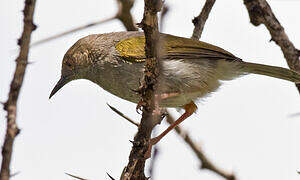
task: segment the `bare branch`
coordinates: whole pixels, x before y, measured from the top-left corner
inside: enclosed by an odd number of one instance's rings
[[[190,137],[187,133],[183,133],[183,131],[178,125],[175,129],[178,135],[180,135],[193,151],[194,152],[201,163],[201,169],[206,169],[211,171],[221,176],[226,179],[231,180],[232,180],[236,179],[234,175],[230,173],[228,173],[221,169],[216,167],[206,156],[203,152],[201,147],[195,143],[194,143]],[[206,2],[199,16],[195,17],[192,21],[195,27],[193,31],[192,39],[199,40],[200,38],[206,22],[213,6],[215,2],[215,0],[206,0]],[[174,119],[169,115],[167,118],[167,122],[170,124],[174,124]]]
[[[191,38],[197,40],[199,40],[202,34],[204,26],[208,18],[212,8],[216,0],[206,0],[205,4],[200,14],[192,20],[193,23],[195,27],[194,26],[193,34]]]
[[[134,4],[134,0],[117,0],[118,6],[118,14],[117,12],[116,18],[120,20],[123,24],[127,30],[128,31],[137,31],[138,29],[135,24],[131,12],[130,14],[131,8],[132,8]]]
[[[272,11],[272,10],[268,3],[264,0],[244,0],[244,3],[248,11],[251,23],[255,26],[259,26],[260,24],[264,24],[269,31],[270,34],[272,38],[270,39],[273,41],[280,47],[283,53],[289,67],[291,69],[295,71],[300,72],[299,50],[295,48],[295,47],[288,37],[280,23],[277,19]],[[300,91],[300,84],[296,84],[296,88],[297,86],[299,93]]]
[[[153,178],[155,163],[156,160],[159,152],[157,145],[154,147],[153,156],[151,158],[151,163],[149,169],[149,173],[151,178]],[[139,126],[139,124],[135,122],[131,119],[129,118],[121,112],[115,108],[111,106],[107,103],[107,104],[112,110],[125,119],[131,123],[137,126]],[[108,173],[107,173],[110,178],[113,179]],[[155,133],[153,130],[153,134],[155,137]]]
[[[74,28],[64,32],[60,33],[57,34],[44,39],[38,41],[31,44],[31,47],[33,47],[49,41],[56,39],[61,37],[78,31],[83,30],[87,28],[102,24],[110,21],[116,18],[114,15],[113,17],[112,17],[102,20],[94,22],[78,27]]]
[[[155,100],[154,91],[156,88],[157,79],[159,71],[158,54],[158,48],[159,36],[157,14],[161,9],[162,4],[162,0],[153,0],[151,1],[145,0],[144,16],[142,22],[138,25],[144,30],[145,36],[145,53],[147,58],[145,65],[144,78],[142,84],[141,91],[142,98],[141,103],[138,103],[143,105],[143,112],[141,122],[137,133],[134,139],[133,146],[129,158],[128,164],[122,174],[122,180],[145,180],[147,179],[144,174],[145,160],[146,154],[148,151],[149,142],[151,134],[153,128],[158,122],[159,117],[157,113],[154,113],[154,110],[157,110],[157,101]]]
[[[2,149],[2,161],[0,177],[1,180],[9,180],[10,176],[10,166],[13,149],[13,144],[16,137],[20,131],[16,124],[16,120],[17,102],[24,77],[26,68],[28,63],[28,57],[29,47],[31,36],[32,31],[36,30],[36,26],[33,22],[33,17],[35,6],[36,0],[25,0],[25,7],[23,12],[24,14],[24,20],[23,32],[21,37],[18,41],[18,45],[20,46],[20,50],[19,55],[16,60],[16,67],[13,79],[10,85],[9,97],[7,101],[4,106],[4,108],[7,112],[7,126],[5,138],[4,143]]]
[[[69,30],[49,37],[38,41],[31,44],[31,47],[33,47],[41,44],[64,36],[78,31],[98,25],[106,23],[115,19],[119,19],[128,31],[136,31],[138,30],[135,24],[132,16],[130,12],[131,8],[133,7],[134,1],[135,0],[117,0],[118,6],[118,10],[115,16],[109,17],[109,18],[97,21],[81,26],[74,28]]]
[[[203,152],[199,145],[196,145],[187,133],[183,133],[184,131],[179,127],[181,126],[176,126],[175,129],[176,133],[186,142],[196,155],[199,160],[201,163],[201,169],[206,169],[211,171],[225,178],[225,179],[232,180],[236,179],[234,175],[230,173],[228,173],[221,169],[215,166],[206,156]],[[170,115],[167,116],[167,121],[169,124],[173,124],[174,123],[174,119]]]
[[[110,105],[107,103],[107,104],[110,108],[112,110],[125,119],[132,124],[133,124],[138,127],[140,125],[138,123],[132,120],[121,112],[114,107]]]
[[[153,178],[155,173],[154,173],[156,162],[157,158],[158,160],[159,152],[159,145],[155,145],[153,149],[154,149],[153,151],[153,155],[151,157],[151,162],[149,168],[149,174],[151,179],[155,179]],[[160,14],[160,31],[162,31],[166,14],[169,12],[169,7],[165,4],[164,3],[161,11]],[[155,128],[152,133],[152,136],[156,137],[156,133]],[[168,112],[164,112],[165,115]],[[162,116],[165,117],[165,116],[166,115]]]

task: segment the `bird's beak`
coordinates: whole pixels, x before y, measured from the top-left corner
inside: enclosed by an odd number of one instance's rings
[[[55,86],[52,91],[49,97],[49,99],[59,90],[66,84],[69,82],[69,78],[63,77],[62,76]]]

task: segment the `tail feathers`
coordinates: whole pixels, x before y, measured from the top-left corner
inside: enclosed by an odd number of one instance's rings
[[[253,63],[243,62],[238,62],[239,64],[238,63],[239,68],[238,68],[241,73],[252,73],[257,74],[264,75],[285,80],[292,81],[290,82],[300,83],[300,74],[296,72],[285,68],[273,66],[266,65]]]

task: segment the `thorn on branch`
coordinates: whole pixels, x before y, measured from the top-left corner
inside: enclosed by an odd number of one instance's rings
[[[17,45],[21,46],[22,42],[22,39],[20,37],[17,41]]]
[[[300,56],[300,50],[298,48],[297,51],[297,55]]]
[[[110,105],[107,103],[107,104],[111,110],[112,110],[125,119],[131,123],[137,126],[139,126],[139,124],[132,120],[121,112],[114,107]]]
[[[32,22],[32,31],[35,31],[37,29],[37,25]]]
[[[194,17],[194,20],[193,18],[192,23],[195,25],[193,26],[197,26],[199,23],[199,21],[200,17],[198,16],[199,17]]]
[[[20,175],[20,171],[18,171],[10,175],[10,178],[18,175],[19,173]]]
[[[5,102],[1,101],[2,106],[3,104],[3,108],[6,112],[7,110],[7,102]]]
[[[67,173],[64,173],[67,175],[72,177],[76,179],[83,180],[88,180],[83,178]]]
[[[16,127],[16,132],[15,136],[16,136],[21,133],[21,129],[17,128]]]
[[[111,180],[115,180],[110,174],[106,172],[106,173]]]
[[[208,18],[214,4],[216,0],[206,0],[206,1],[199,15],[192,20],[193,25],[194,23],[194,28],[193,33],[191,38],[195,40],[199,40],[202,34],[204,27],[205,24]]]

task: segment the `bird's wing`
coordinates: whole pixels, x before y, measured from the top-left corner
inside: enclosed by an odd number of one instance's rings
[[[240,60],[232,54],[225,50],[216,46],[200,41],[194,40],[187,38],[179,37],[166,34],[161,34],[160,39],[162,43],[161,49],[162,56],[165,60],[178,59],[186,60],[191,59],[195,60],[196,59],[200,59],[205,58],[215,60],[219,59],[232,61],[235,60]],[[116,48],[121,57],[126,61],[131,62],[144,62],[146,57],[145,56],[145,49],[144,51],[145,43],[145,36],[137,36],[136,37],[132,37],[122,40],[116,44]]]

